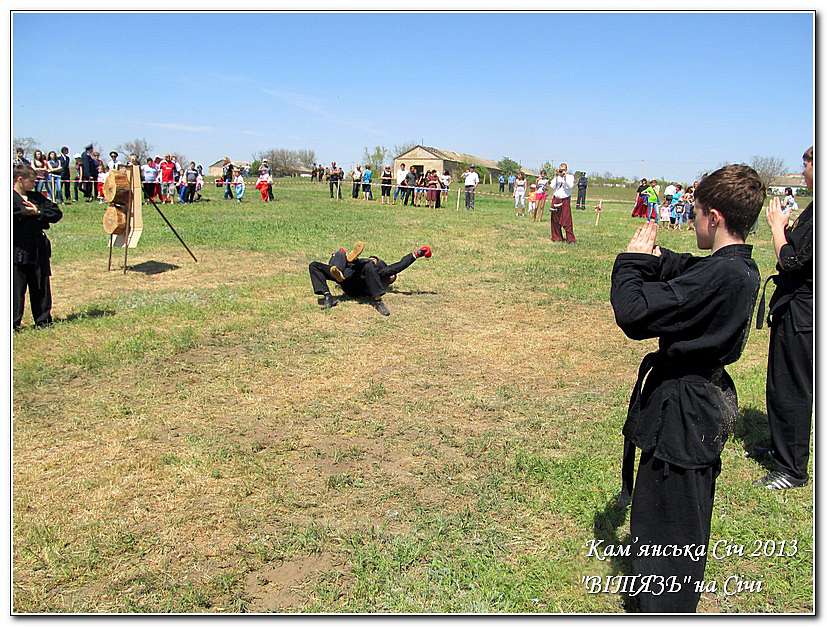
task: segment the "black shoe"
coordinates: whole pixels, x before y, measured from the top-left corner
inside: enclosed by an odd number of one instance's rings
[[[756,460],[760,462],[769,462],[773,461],[773,451],[772,447],[766,446],[757,446],[745,452],[745,457]]]
[[[807,483],[807,480],[797,479],[783,471],[772,471],[761,479],[754,482],[755,486],[762,486],[770,490],[781,490],[802,487]]]
[[[338,301],[332,297],[331,293],[326,293],[323,298],[322,309],[329,309],[337,305]]]
[[[389,316],[390,312],[389,310],[382,300],[374,300],[371,304],[381,315],[385,316]]]

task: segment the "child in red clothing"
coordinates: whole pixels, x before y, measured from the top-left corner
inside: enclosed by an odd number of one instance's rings
[[[259,177],[255,187],[260,191],[261,197],[264,202],[269,202],[269,186],[272,182],[272,178],[267,172],[263,172]]]

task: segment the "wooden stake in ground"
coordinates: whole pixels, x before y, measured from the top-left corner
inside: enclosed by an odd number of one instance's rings
[[[459,209],[460,199],[460,188],[458,185],[457,192],[456,211],[460,210]]]
[[[600,218],[602,211],[602,200],[600,200],[595,208],[596,218],[595,223],[595,227],[597,227],[599,223]]]

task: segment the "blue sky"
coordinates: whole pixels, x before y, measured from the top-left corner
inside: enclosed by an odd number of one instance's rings
[[[135,137],[145,137],[157,152],[176,151],[207,165],[226,154],[241,160],[268,148],[314,148],[319,161],[350,164],[361,158],[364,146],[393,146],[410,140],[496,159],[508,155],[528,167],[566,159],[572,168],[628,175],[687,178],[724,161],[747,161],[754,155],[779,156],[794,170],[813,137],[813,20],[808,13],[541,14],[461,13],[400,14],[340,13],[288,14],[16,13],[13,17],[13,135],[34,137],[45,150],[68,144],[74,153],[93,139],[104,151]]]

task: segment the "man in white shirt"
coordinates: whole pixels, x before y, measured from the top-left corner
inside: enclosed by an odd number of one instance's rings
[[[671,184],[667,185],[664,191],[664,197],[667,202],[671,202],[672,199],[676,192],[676,188],[674,184],[670,183]]]
[[[555,177],[550,182],[550,188],[552,192],[550,207],[550,234],[552,242],[559,242],[563,241],[562,229],[565,229],[565,241],[569,244],[574,244],[576,240],[574,233],[570,203],[572,190],[575,184],[574,176],[568,173],[567,163],[563,162],[557,170]]]
[[[400,188],[407,175],[406,167],[404,163],[401,163],[399,168],[396,173],[396,187],[394,191],[393,198],[393,204],[395,204],[400,192]]]
[[[463,179],[465,190],[465,210],[474,210],[475,192],[476,187],[479,183],[479,176],[476,172],[475,165],[471,164],[463,175]]]
[[[110,160],[107,165],[109,171],[115,170],[119,167],[118,154],[116,151],[109,152]]]
[[[351,174],[352,184],[352,198],[357,199],[359,198],[359,193],[361,189],[362,170],[360,165],[356,165],[354,169]]]

